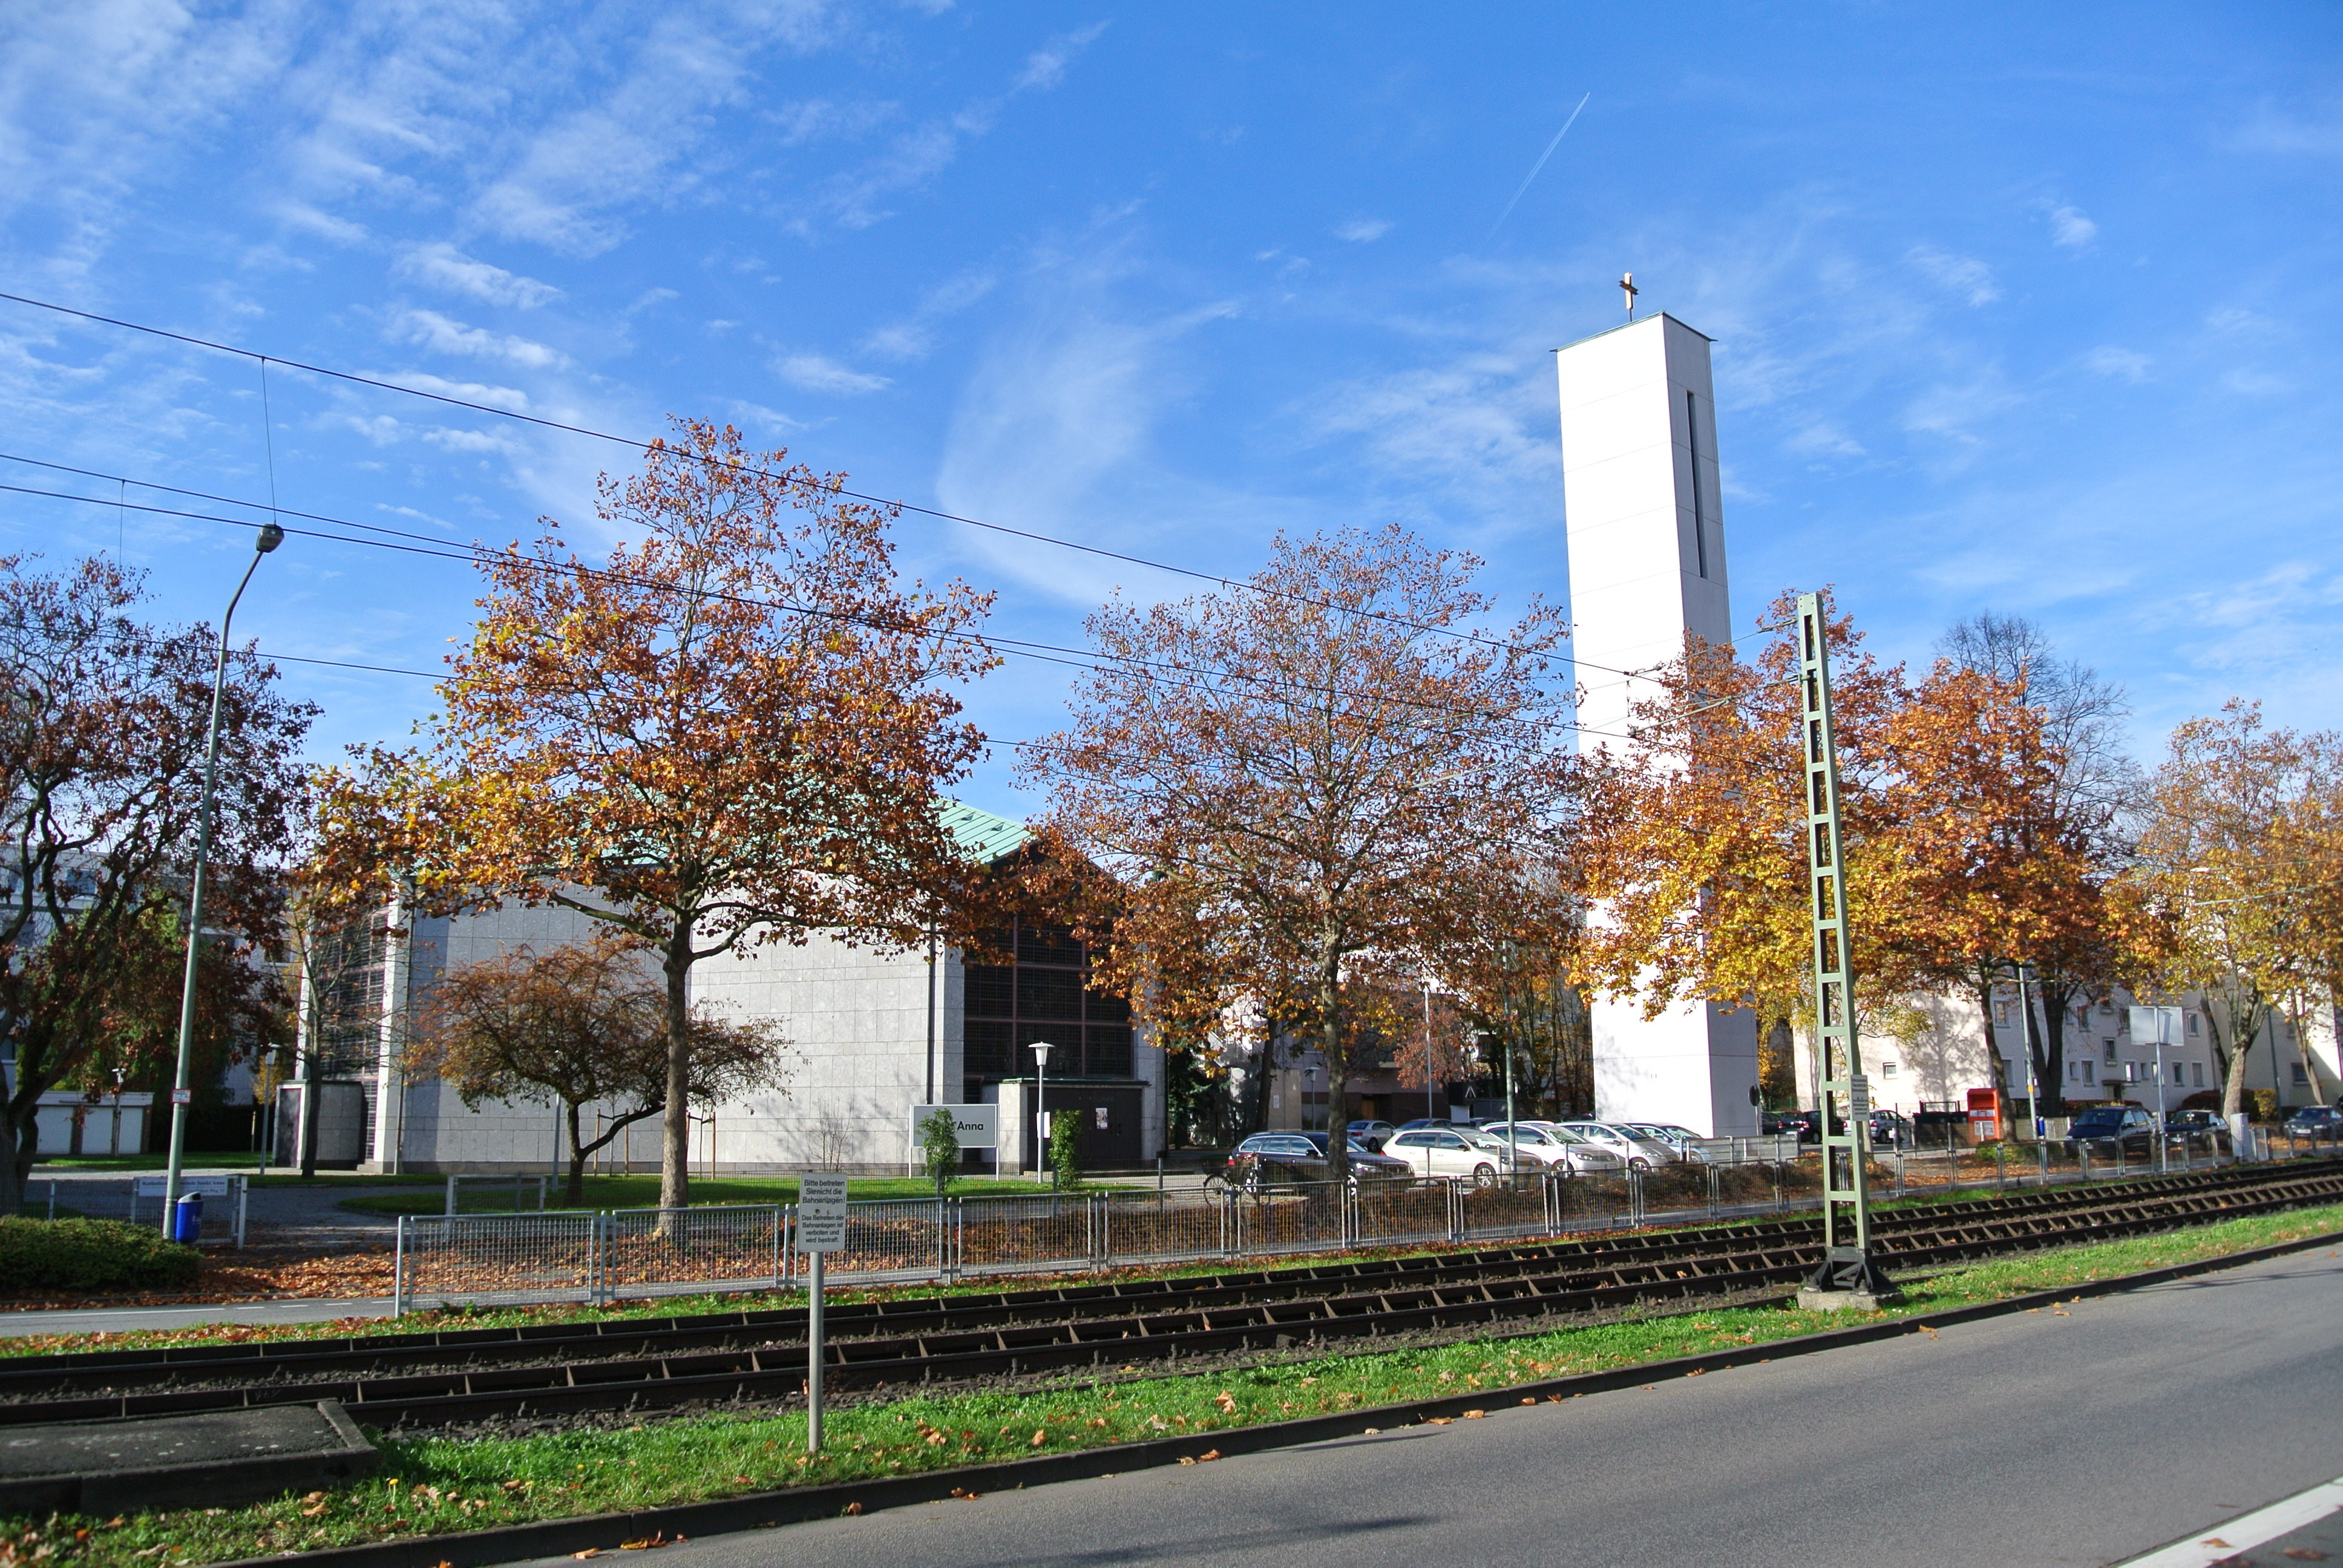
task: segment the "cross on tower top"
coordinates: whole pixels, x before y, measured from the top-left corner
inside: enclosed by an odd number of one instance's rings
[[[1622,290],[1627,317],[1631,322],[1634,318],[1636,297],[1640,291],[1634,284],[1632,272],[1624,272],[1618,284]]]

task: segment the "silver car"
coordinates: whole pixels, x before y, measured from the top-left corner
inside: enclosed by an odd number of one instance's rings
[[[1631,1171],[1646,1171],[1682,1161],[1683,1157],[1674,1148],[1658,1140],[1637,1134],[1620,1125],[1588,1120],[1561,1122],[1558,1127],[1598,1147],[1606,1149],[1620,1156]]]
[[[1625,1158],[1614,1151],[1587,1141],[1551,1123],[1517,1121],[1509,1125],[1523,1165],[1534,1163],[1582,1174],[1613,1174],[1625,1168]],[[1502,1146],[1508,1141],[1508,1124],[1501,1121],[1484,1124],[1480,1131]]]
[[[1688,1129],[1673,1124],[1619,1123],[1629,1133],[1664,1144],[1675,1152],[1679,1159],[1686,1162],[1707,1163],[1710,1157],[1701,1146],[1698,1137]]]

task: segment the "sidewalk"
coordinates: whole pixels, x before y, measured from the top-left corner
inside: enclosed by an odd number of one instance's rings
[[[258,1302],[201,1304],[178,1307],[136,1307],[11,1312],[0,1311],[0,1337],[170,1330],[217,1323],[284,1323],[328,1322],[347,1317],[385,1318],[392,1315],[389,1297],[346,1300],[290,1299]]]

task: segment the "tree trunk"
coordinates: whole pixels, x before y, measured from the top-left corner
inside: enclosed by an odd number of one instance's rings
[[[22,1211],[30,1171],[37,1156],[37,1122],[32,1114],[25,1114],[20,1122],[18,1101],[23,1101],[27,1112],[37,1104],[37,1094],[29,1098],[20,1095],[0,1108],[0,1215],[14,1215]]]
[[[1344,1182],[1350,1174],[1346,1141],[1331,1111],[1347,1092],[1347,1068],[1341,1047],[1338,960],[1322,963],[1317,983],[1321,1044],[1328,1087],[1328,1178],[1333,1182]]]
[[[692,921],[688,914],[677,912],[668,944],[664,965],[669,1039],[666,1103],[663,1112],[663,1150],[659,1205],[662,1210],[681,1210],[688,1205],[689,1141],[689,1090],[690,1071],[688,983],[691,963]]]
[[[2222,1114],[2226,1120],[2245,1111],[2245,1081],[2249,1062],[2251,1037],[2238,1030],[2237,1041],[2228,1052],[2223,1073]],[[2209,1037],[2218,1053],[2221,1032],[2208,996],[2203,1010]],[[2231,1021],[2236,1022],[2237,1010],[2232,1008]]]
[[[580,1122],[580,1104],[571,1101],[567,1107],[567,1122],[570,1150],[569,1171],[565,1194],[565,1206],[573,1209],[583,1207],[583,1181],[588,1152],[583,1147]]]
[[[1993,1086],[2006,1102],[2015,1099],[2014,1086],[2010,1081],[2006,1060],[2000,1050],[1993,1017],[1993,1010],[1998,978],[1998,963],[1978,964],[1971,973],[1979,1010]],[[2029,1104],[2029,1114],[2037,1114]]]

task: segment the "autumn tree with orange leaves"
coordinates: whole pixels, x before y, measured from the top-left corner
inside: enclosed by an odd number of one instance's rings
[[[1649,1014],[1694,999],[1758,1008],[1762,1027],[1806,1018],[1813,954],[1797,648],[1785,636],[1746,663],[1729,647],[1696,642],[1656,677],[1663,694],[1636,706],[1634,745],[1592,753],[1582,852],[1585,895],[1598,910],[1580,950],[1584,977],[1614,996],[1639,996]],[[2017,682],[1944,661],[1918,682],[1868,653],[1846,617],[1828,617],[1857,1000],[1875,1029],[1900,997],[1987,960],[1998,960],[2089,915],[2087,868],[2036,820],[2059,759]],[[1768,619],[1790,619],[1786,595]]]
[[[663,1113],[669,1088],[669,1023],[665,989],[633,937],[613,930],[590,941],[558,947],[540,954],[526,948],[458,970],[436,981],[422,1002],[403,1061],[406,1071],[450,1082],[468,1106],[527,1092],[549,1095],[560,1103],[568,1146],[567,1205],[582,1205],[586,1163],[636,1122]],[[702,1105],[783,1083],[780,1030],[769,1020],[739,1020],[695,1007],[689,1018],[690,1101]],[[582,1125],[582,1107],[600,1103],[610,1109],[590,1139]]]
[[[1482,628],[1492,602],[1474,584],[1482,563],[1469,555],[1432,549],[1394,528],[1275,541],[1269,563],[1242,584],[1172,604],[1110,603],[1087,623],[1096,665],[1076,689],[1070,728],[1029,749],[1026,775],[1050,791],[1049,828],[1068,848],[1116,876],[1114,920],[1100,937],[1102,974],[1149,1023],[1170,1020],[1191,1032],[1242,1000],[1282,999],[1278,1025],[1311,1040],[1325,1060],[1330,1106],[1343,1107],[1362,1031],[1349,1025],[1350,987],[1366,978],[1433,972],[1527,904],[1556,900],[1569,767],[1546,678],[1565,631],[1558,615],[1536,603],[1501,632]],[[1332,1175],[1344,1172],[1343,1140],[1331,1140]]]
[[[896,581],[888,509],[845,498],[841,479],[745,447],[737,429],[678,418],[673,437],[651,444],[639,474],[598,482],[598,516],[626,539],[597,568],[578,559],[552,521],[536,541],[482,555],[488,589],[469,647],[455,656],[418,749],[377,752],[327,782],[324,860],[345,883],[407,880],[420,907],[447,910],[512,902],[558,905],[625,933],[654,955],[663,978],[668,1046],[661,1207],[686,1203],[691,1083],[689,980],[695,965],[754,942],[800,942],[817,930],[868,945],[908,944],[959,904],[954,896],[973,871],[939,820],[941,797],[982,747],[950,688],[989,668],[993,658],[974,633],[990,601],[955,581],[936,591]]]
[[[2233,1116],[2244,1108],[2246,1070],[2252,1048],[2267,1033],[2277,1051],[2274,1022],[2282,1010],[2295,1013],[2299,1039],[2305,997],[2336,1000],[2338,906],[2343,904],[2343,737],[2267,728],[2258,703],[2232,699],[2218,716],[2193,719],[2174,729],[2166,759],[2151,778],[2137,864],[2127,879],[2150,920],[2140,930],[2150,971],[2169,991],[2196,991],[2223,1081],[2223,1111]]]

